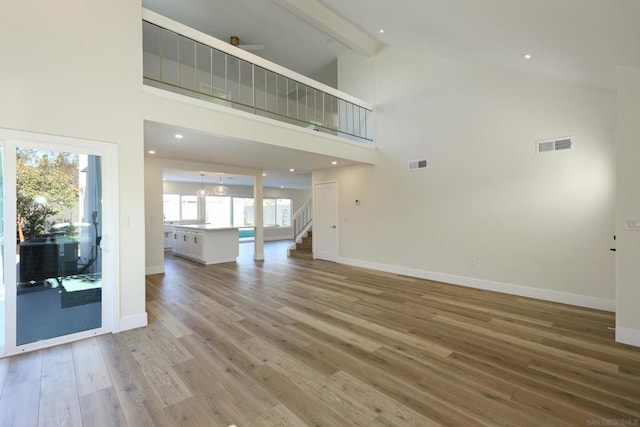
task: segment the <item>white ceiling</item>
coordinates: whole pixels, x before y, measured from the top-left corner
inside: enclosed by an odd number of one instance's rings
[[[636,0],[396,0],[392,2],[364,0],[322,0],[325,4],[372,34],[382,28],[386,31],[380,38],[385,45],[512,69],[573,83],[611,89],[615,87],[615,65],[640,66],[640,1]],[[524,53],[530,53],[534,58],[528,61],[523,58]]]
[[[264,44],[266,49],[253,53],[308,76],[348,50],[350,40],[334,36],[341,31],[329,31],[341,21],[328,18],[320,23],[316,17],[294,13],[282,5],[295,4],[299,9],[314,4],[329,8],[338,16],[383,45],[489,65],[581,85],[612,90],[615,86],[616,65],[640,66],[640,0],[396,0],[392,2],[377,0],[180,0],[143,0],[143,6],[175,20],[226,41],[232,35],[239,35],[242,44]],[[262,168],[283,175],[279,181],[269,182],[273,186],[287,185],[299,189],[295,175],[289,185],[285,171],[291,166],[304,173],[331,163],[331,159],[291,150],[278,149],[246,141],[230,141],[204,135],[193,135],[178,149],[169,138],[176,130],[159,126],[145,126],[146,149],[162,149],[162,156],[203,161],[204,147],[215,147],[215,162]],[[523,59],[525,52],[534,56],[531,60]]]
[[[264,180],[264,187],[281,187],[293,189],[309,189],[311,185],[311,171],[315,170],[352,164],[353,162],[322,155],[293,150],[245,140],[224,138],[174,126],[146,121],[144,130],[146,150],[154,150],[158,157],[202,163],[242,166],[260,170],[266,173]],[[200,171],[178,171],[174,169],[165,171],[164,178],[169,181],[200,182]],[[224,174],[223,181],[228,185],[253,185],[253,178],[249,176]],[[213,170],[206,173],[205,182],[211,183],[218,182],[220,171]],[[175,133],[182,134],[182,139],[175,139]],[[232,182],[226,182],[233,176]],[[335,160],[338,165],[332,165]],[[294,172],[289,171],[293,168]]]

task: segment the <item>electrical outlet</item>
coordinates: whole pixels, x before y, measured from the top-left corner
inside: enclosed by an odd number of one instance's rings
[[[472,268],[476,268],[477,266],[477,260],[474,258],[470,258],[469,261],[469,266]]]

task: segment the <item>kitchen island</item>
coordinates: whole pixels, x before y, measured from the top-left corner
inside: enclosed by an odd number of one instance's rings
[[[238,228],[230,227],[217,227],[206,224],[196,224],[192,225],[174,225],[172,234],[173,240],[173,251],[175,255],[190,259],[207,265],[228,262],[234,262],[239,254],[239,239]]]

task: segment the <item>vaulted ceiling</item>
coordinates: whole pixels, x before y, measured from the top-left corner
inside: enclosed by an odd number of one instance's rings
[[[354,48],[350,35],[344,31],[333,32],[344,20],[382,45],[450,57],[512,69],[574,83],[604,88],[615,88],[615,65],[640,66],[640,0],[396,0],[392,2],[379,0],[180,0],[143,0],[143,6],[224,40],[228,40],[231,35],[238,35],[244,44],[263,44],[266,49],[254,53],[304,74],[311,74],[341,53]],[[532,54],[532,60],[524,60],[523,54]]]
[[[368,0],[143,0],[143,6],[177,21],[223,40],[228,40],[233,35],[239,36],[241,44],[264,45],[264,49],[252,52],[304,75],[310,75],[346,52],[371,55],[387,46],[462,60],[517,71],[560,81],[608,90],[616,89],[616,65],[640,67],[640,0],[398,0],[392,1]],[[312,158],[299,151],[281,168],[285,171],[298,160],[311,170],[314,166]],[[267,185],[286,185],[286,174],[282,174],[283,180],[271,183],[267,180]],[[209,142],[223,147],[226,142],[213,140]],[[261,153],[262,158],[269,158],[268,153]],[[316,159],[323,165],[327,159]],[[531,55],[531,59],[525,59],[524,54]],[[283,155],[274,151],[273,156]]]

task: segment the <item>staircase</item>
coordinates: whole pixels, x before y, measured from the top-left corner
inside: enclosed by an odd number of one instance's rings
[[[301,238],[299,243],[297,242],[290,248],[288,252],[289,256],[294,257],[300,258],[313,259],[312,246],[312,231],[310,228]]]
[[[312,240],[312,202],[311,199],[305,203],[293,214],[294,237],[294,243],[288,248],[288,255],[294,257],[312,259],[313,257]]]

